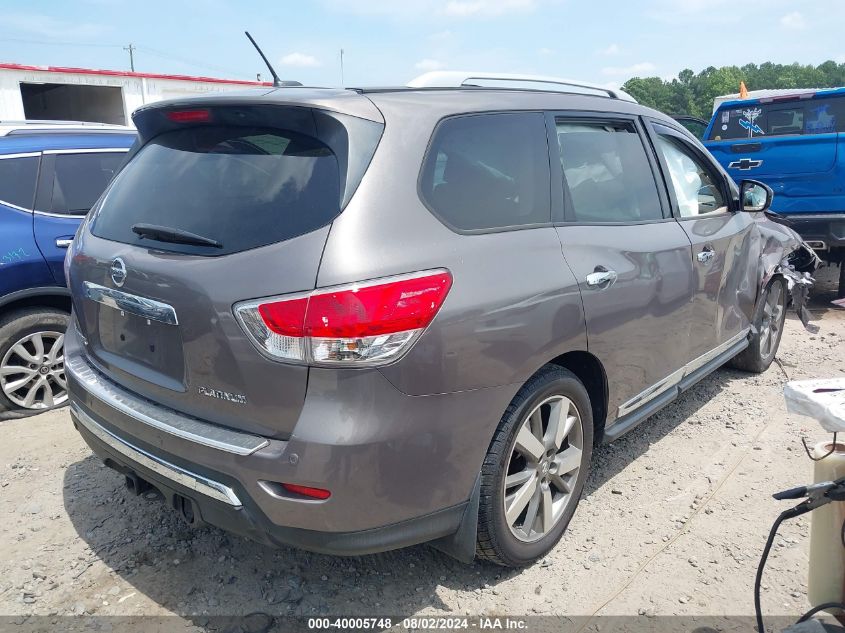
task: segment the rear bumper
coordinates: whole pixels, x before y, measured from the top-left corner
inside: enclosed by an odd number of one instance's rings
[[[817,250],[821,251],[828,250],[832,247],[845,247],[845,213],[808,213],[806,214],[782,214],[777,218],[772,218],[777,222],[781,223],[793,229],[807,242]]]
[[[377,370],[341,372],[314,369],[300,419],[288,440],[258,437],[187,418],[127,391],[89,365],[72,330],[65,347],[72,420],[87,443],[110,467],[153,484],[171,502],[188,498],[202,521],[270,545],[289,545],[325,553],[345,555],[383,551],[441,538],[457,532],[489,442],[501,415],[513,395],[511,387],[431,396],[407,396],[394,388]],[[331,490],[332,496],[323,502],[292,496],[266,483],[293,483]],[[94,376],[85,376],[85,366]]]
[[[91,449],[110,467],[124,475],[139,478],[156,488],[163,496],[170,507],[177,509],[179,498],[190,500],[197,521],[210,524],[230,532],[270,546],[291,546],[322,553],[337,555],[358,555],[379,552],[417,544],[453,534],[457,531],[466,508],[466,503],[413,519],[378,528],[351,532],[325,532],[280,526],[271,522],[253,503],[236,484],[230,486],[210,478],[215,476],[222,479],[221,475],[203,476],[170,463],[116,436],[83,412],[78,406],[71,405],[71,416],[75,426]]]

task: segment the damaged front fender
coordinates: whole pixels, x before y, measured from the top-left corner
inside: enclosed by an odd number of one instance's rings
[[[775,275],[782,275],[786,280],[792,305],[805,328],[814,334],[819,328],[811,323],[811,315],[807,307],[810,291],[814,284],[812,275],[821,263],[820,259],[795,231],[788,227],[773,221],[763,213],[755,222],[755,228],[758,238],[752,242],[758,244],[758,305],[764,290]]]

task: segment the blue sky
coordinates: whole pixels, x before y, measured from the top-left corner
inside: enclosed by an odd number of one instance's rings
[[[428,69],[464,69],[556,75],[618,86],[632,76],[675,76],[681,69],[765,61],[817,63],[830,59],[845,63],[845,0],[302,0],[298,1],[152,0],[128,2],[121,0],[3,0],[0,24],[0,62],[128,70],[128,53],[121,48],[131,42],[136,46],[136,70],[251,79],[267,72],[241,32],[250,29],[282,76],[313,85],[340,85],[339,49],[344,48],[345,85],[379,85],[403,83]]]

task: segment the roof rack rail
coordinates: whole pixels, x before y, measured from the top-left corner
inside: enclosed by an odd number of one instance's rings
[[[633,97],[621,90],[581,81],[571,80],[550,76],[512,74],[507,73],[452,71],[433,71],[421,75],[410,81],[407,86],[411,88],[445,88],[478,87],[469,82],[473,80],[492,80],[506,82],[519,82],[536,83],[579,88],[598,92],[606,95],[611,98],[633,102],[637,102]]]

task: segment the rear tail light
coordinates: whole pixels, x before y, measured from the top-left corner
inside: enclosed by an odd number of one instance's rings
[[[234,312],[247,334],[264,354],[274,359],[321,365],[344,365],[355,366],[383,364],[395,360],[407,351],[431,322],[443,304],[452,282],[451,274],[446,269],[405,275],[338,287],[318,289],[310,293],[245,302],[235,305]]]

